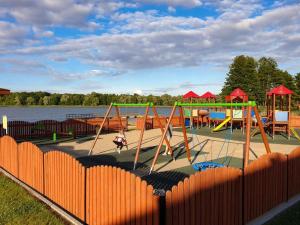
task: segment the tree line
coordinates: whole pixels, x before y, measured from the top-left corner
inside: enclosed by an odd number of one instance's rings
[[[127,94],[122,94],[118,95],[114,94],[104,94],[93,92],[89,94],[62,94],[43,92],[14,92],[9,95],[0,97],[0,105],[6,106],[10,105],[27,106],[42,105],[46,106],[57,105],[71,106],[72,105],[85,106],[89,106],[108,105],[112,102],[125,103],[143,103],[152,102],[156,105],[162,106],[173,105],[175,101],[182,101],[182,96],[173,96],[166,94],[160,96],[150,95],[145,96],[136,94],[131,95]]]
[[[294,92],[293,96],[292,94],[293,105],[298,104],[300,99],[300,73],[293,76],[288,71],[279,69],[276,60],[272,58],[263,57],[258,60],[254,59],[253,57],[241,55],[234,58],[233,62],[229,67],[229,71],[227,74],[226,78],[221,94],[223,98],[227,95],[233,90],[238,87],[242,89],[249,95],[249,99],[257,101],[260,104],[264,104],[266,99],[266,92],[272,88],[282,84]]]
[[[272,58],[263,57],[258,60],[252,57],[243,55],[235,57],[230,66],[221,92],[217,97],[217,101],[224,101],[226,95],[230,94],[231,91],[238,87],[244,90],[249,95],[249,99],[257,101],[260,105],[264,104],[266,96],[266,92],[273,87],[283,84],[288,88],[294,91],[293,99],[293,105],[299,104],[300,100],[300,73],[293,76],[286,71],[279,69],[276,61]],[[141,95],[135,94],[131,95],[127,94],[104,94],[93,92],[89,94],[62,94],[43,92],[14,92],[9,95],[0,97],[0,105],[43,105],[47,106],[54,105],[73,105],[90,106],[107,105],[112,102],[127,103],[141,103],[152,102],[156,105],[173,105],[175,101],[182,101],[182,96],[173,96],[166,94],[160,96],[152,95]]]

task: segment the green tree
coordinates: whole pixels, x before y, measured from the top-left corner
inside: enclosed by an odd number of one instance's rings
[[[44,96],[43,99],[43,105],[50,105],[50,104],[51,100],[50,102],[51,98],[50,96]]]
[[[61,96],[60,94],[53,94],[50,96],[50,100],[49,105],[59,105],[60,104],[60,100]]]
[[[88,106],[95,106],[99,105],[99,101],[100,102],[98,97],[96,93],[93,93],[89,94],[85,96],[83,101],[83,105]]]
[[[60,104],[63,105],[68,105],[70,100],[70,95],[68,94],[63,94],[60,99]]]
[[[295,82],[296,90],[297,93],[300,97],[300,73],[296,74],[295,78]]]
[[[31,96],[30,96],[26,98],[26,101],[27,105],[35,105],[35,99]]]
[[[265,101],[266,95],[266,91],[270,90],[272,86],[272,79],[275,73],[276,73],[277,67],[278,66],[276,61],[272,58],[263,57],[258,60],[258,70],[257,68],[258,74],[258,81],[259,81],[257,89],[257,94],[260,101]]]
[[[224,85],[222,89],[222,94],[223,98],[231,92],[236,88],[240,88],[247,92],[250,98],[250,99],[254,99],[258,101],[262,101],[262,99],[258,99],[259,96],[256,91],[257,91],[259,80],[258,81],[257,68],[257,63],[254,58],[247,56],[242,55],[234,58],[233,63],[230,65]]]

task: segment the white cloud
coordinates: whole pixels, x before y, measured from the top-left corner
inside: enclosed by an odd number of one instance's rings
[[[47,45],[37,45],[21,47],[14,49],[2,49],[2,55],[11,54],[35,56],[61,63],[62,67],[70,59],[76,59],[81,63],[96,68],[102,68],[97,71],[90,71],[82,74],[76,73],[53,73],[54,78],[62,80],[73,80],[96,76],[111,75],[121,75],[124,71],[172,66],[185,67],[200,66],[209,64],[215,66],[227,66],[235,55],[247,54],[257,57],[266,55],[275,57],[282,62],[300,59],[300,42],[299,38],[300,28],[300,4],[281,7],[265,10],[258,14],[254,15],[262,7],[255,1],[251,1],[252,5],[242,1],[228,1],[210,2],[219,6],[226,5],[230,8],[220,9],[221,16],[205,20],[194,17],[179,17],[162,15],[156,11],[121,13],[114,13],[111,21],[112,31],[99,35],[88,35],[71,39],[63,39]],[[5,46],[5,41],[13,40],[15,44],[22,41],[26,33],[23,28],[12,24],[1,22],[0,29],[10,31],[0,33],[0,46]],[[241,10],[240,16],[235,16],[234,10]],[[50,8],[60,7],[53,3]],[[90,0],[87,4],[95,4]]]
[[[37,26],[51,26],[55,25],[76,26],[82,26],[85,24],[85,20],[93,8],[91,4],[78,4],[74,1],[70,0],[66,0],[62,1],[58,0],[41,0],[37,1],[33,0],[24,1],[10,0],[4,0],[0,2],[0,7],[6,8],[6,13],[16,19],[19,23],[26,24],[31,24]]]
[[[26,38],[27,32],[26,28],[22,26],[18,26],[12,23],[3,21],[0,21],[0,50],[1,52],[1,48],[9,47],[15,45],[21,45],[24,41],[25,36]]]
[[[161,31],[163,32],[171,30],[181,30],[194,29],[199,28],[205,24],[204,20],[194,17],[182,17],[164,16],[160,16],[158,12],[154,10],[145,12],[123,13],[117,13],[112,16],[112,20],[120,24],[113,28],[117,31],[114,33],[127,32],[148,32]]]
[[[134,94],[143,95],[143,91],[140,89],[136,89],[138,90],[134,90],[133,93]]]
[[[173,13],[177,12],[176,11],[176,8],[172,7],[173,6],[168,6],[168,12]]]
[[[145,3],[158,4],[163,4],[175,7],[175,6],[192,7],[197,7],[202,5],[202,1],[198,0],[138,0]]]
[[[299,30],[299,25],[300,15],[294,12],[300,11],[300,5],[296,5],[265,12],[260,16],[250,19],[240,20],[237,24],[219,20],[211,21],[204,26],[200,26],[201,20],[190,18],[186,18],[186,23],[184,18],[160,17],[156,18],[152,15],[132,15],[143,18],[143,22],[137,25],[135,20],[128,19],[128,23],[122,29],[130,29],[140,31],[132,34],[120,33],[122,34],[107,34],[99,36],[92,36],[66,40],[51,46],[45,46],[25,48],[16,50],[17,54],[43,54],[47,56],[62,54],[66,57],[79,59],[85,63],[121,70],[152,68],[168,66],[198,66],[202,64],[213,63],[228,63],[236,54],[248,54],[256,56],[266,55],[275,56],[279,53],[279,47],[292,42],[283,31],[287,29],[290,30],[289,36],[296,34]],[[187,30],[183,28],[180,29],[175,21],[179,21],[179,24],[189,24],[191,21],[195,21],[195,28],[191,28]],[[166,24],[164,31],[160,30],[152,30],[152,20],[154,24],[159,23]],[[290,52],[285,52],[286,56],[293,54],[294,57],[300,57]],[[119,18],[127,18],[127,15],[119,15]],[[295,15],[287,18],[282,15]],[[146,21],[148,17],[150,21]],[[273,28],[270,24],[274,24]]]

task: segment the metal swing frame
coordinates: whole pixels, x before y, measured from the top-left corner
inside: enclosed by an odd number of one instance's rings
[[[142,145],[145,129],[146,131],[147,116],[148,118],[150,108],[151,106],[154,116],[154,117],[157,121],[161,131],[163,135],[165,131],[163,126],[159,118],[159,116],[156,108],[152,102],[147,102],[149,103],[142,103],[138,104],[130,103],[111,103],[106,112],[104,118],[102,122],[95,138],[89,151],[89,155],[91,155],[96,144],[98,140],[105,123],[107,120],[113,108],[115,108],[116,112],[116,115],[119,121],[120,129],[123,129],[122,119],[120,111],[120,107],[146,107],[144,115],[144,119],[142,129],[141,129],[138,143],[135,157],[134,162],[133,170],[135,170],[139,157],[140,152]],[[169,150],[173,159],[173,151],[169,141],[165,134],[164,136],[165,137],[161,140],[166,143],[168,150],[169,153]],[[128,143],[126,146],[128,151]],[[124,133],[125,138],[126,140],[125,132],[124,130]]]

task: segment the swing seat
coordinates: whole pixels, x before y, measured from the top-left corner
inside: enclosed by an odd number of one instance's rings
[[[213,162],[199,162],[201,163],[196,163],[193,165],[193,169],[197,171],[205,171],[207,169],[213,168],[217,168],[226,167],[222,164]]]

